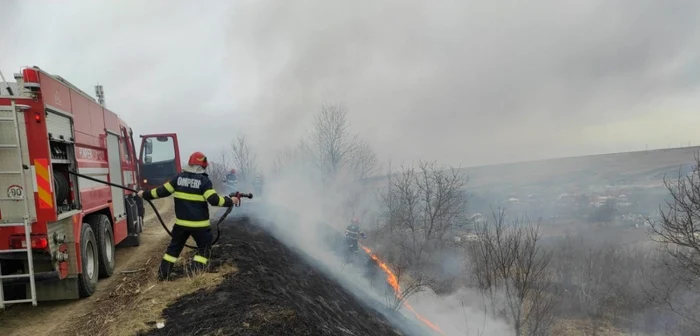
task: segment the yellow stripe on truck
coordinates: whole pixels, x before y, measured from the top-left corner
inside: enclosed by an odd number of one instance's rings
[[[39,201],[39,207],[43,209],[53,209],[53,198],[51,192],[51,182],[49,170],[49,164],[47,159],[35,159],[34,162],[36,178],[37,192],[38,197]]]

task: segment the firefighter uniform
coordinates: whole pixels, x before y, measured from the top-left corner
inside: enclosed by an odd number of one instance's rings
[[[345,231],[346,241],[349,245],[349,248],[353,251],[358,251],[358,237],[364,237],[364,232],[361,231],[358,221],[354,220],[351,224],[347,226]]]
[[[186,243],[187,239],[192,236],[196,243],[197,247],[196,253],[193,259],[193,267],[200,270],[205,268],[207,264],[213,237],[211,232],[208,205],[223,207],[230,207],[234,205],[231,197],[218,195],[214,189],[211,181],[206,173],[196,173],[184,171],[162,186],[143,192],[143,199],[150,200],[161,198],[173,195],[176,221],[172,231],[172,239],[165,253],[159,269],[159,279],[167,279],[173,265],[177,260]]]

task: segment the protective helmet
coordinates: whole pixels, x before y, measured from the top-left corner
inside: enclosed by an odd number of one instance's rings
[[[354,224],[359,225],[360,223],[359,219],[355,217],[354,217],[351,219],[351,223]]]
[[[190,165],[199,166],[206,169],[208,165],[207,158],[202,152],[198,152],[191,153],[188,164]]]
[[[236,174],[236,169],[231,169],[230,173],[232,174]]]

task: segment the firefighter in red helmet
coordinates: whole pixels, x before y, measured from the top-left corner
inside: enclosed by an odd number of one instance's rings
[[[214,189],[211,181],[205,171],[208,165],[206,156],[200,152],[194,152],[190,157],[187,165],[182,172],[160,187],[144,191],[139,191],[138,195],[146,200],[151,200],[173,195],[176,220],[172,232],[172,240],[167,248],[159,268],[158,276],[159,280],[167,280],[173,265],[177,260],[189,237],[192,236],[196,243],[197,247],[196,253],[193,259],[192,265],[195,270],[202,270],[206,268],[213,237],[211,232],[208,205],[223,207],[229,207],[239,204],[240,200],[236,197],[222,196],[218,195]]]

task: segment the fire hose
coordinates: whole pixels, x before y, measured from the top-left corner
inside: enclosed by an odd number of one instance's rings
[[[125,190],[135,193],[139,191],[125,186],[109,182],[68,170],[69,173],[78,177]],[[216,236],[211,245],[217,244],[221,234],[220,225],[227,217],[231,213],[233,206],[227,208],[216,224],[216,229],[217,231]],[[151,200],[144,199],[152,208],[161,225],[172,239],[172,233],[167,226],[156,207]],[[228,196],[232,197],[253,199],[253,193],[244,193],[236,192]],[[198,247],[185,244],[185,246],[195,250]]]

